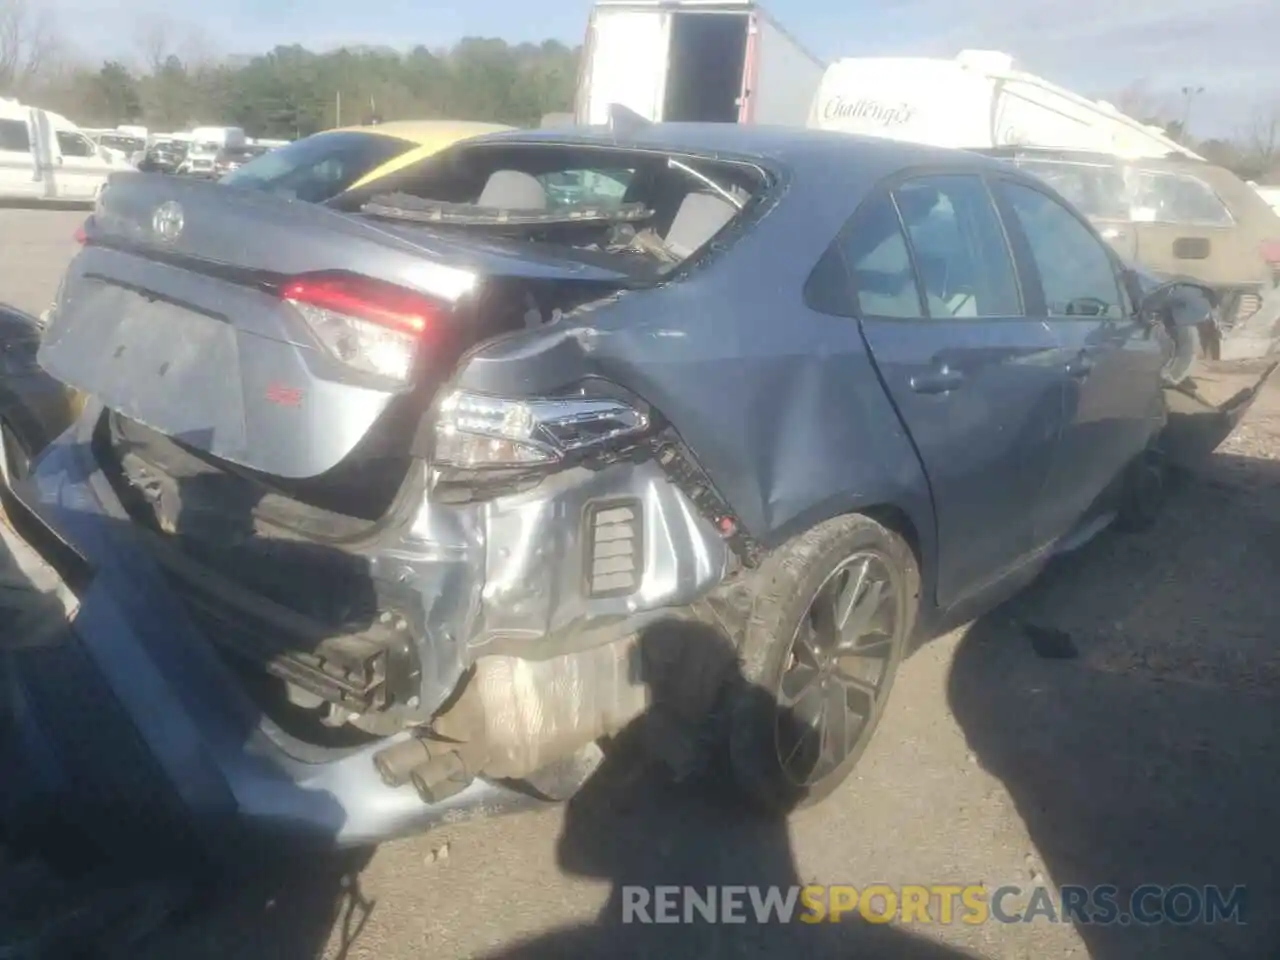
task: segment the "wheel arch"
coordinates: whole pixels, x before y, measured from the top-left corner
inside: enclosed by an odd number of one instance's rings
[[[792,538],[829,520],[855,514],[869,517],[903,539],[914,556],[917,568],[921,613],[936,609],[935,591],[938,551],[932,507],[928,500],[913,502],[908,498],[867,498],[832,501],[792,519],[767,546],[776,550]]]

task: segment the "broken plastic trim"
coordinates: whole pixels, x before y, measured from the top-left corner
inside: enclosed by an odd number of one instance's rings
[[[765,554],[764,548],[743,530],[738,519],[702,469],[671,429],[653,439],[652,446],[655,459],[670,480],[714,527],[745,567],[754,569],[759,566]]]
[[[653,217],[655,212],[639,202],[614,205],[582,204],[546,210],[526,210],[479,206],[474,204],[434,201],[400,193],[374,197],[360,208],[362,213],[379,218],[434,225],[527,227],[589,223],[641,222]]]

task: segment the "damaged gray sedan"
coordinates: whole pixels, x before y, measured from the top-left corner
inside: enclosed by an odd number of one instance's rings
[[[1040,180],[982,156],[818,132],[720,125],[655,125],[624,134],[595,130],[515,132],[464,142],[375,196],[348,198],[345,209],[289,202],[230,187],[129,174],[114,178],[86,227],[39,354],[46,370],[93,397],[77,425],[40,457],[20,494],[23,532],[77,584],[79,613],[59,644],[13,657],[22,710],[6,730],[3,796],[14,818],[51,794],[80,797],[90,833],[108,795],[116,834],[126,823],[251,824],[344,845],[378,842],[444,821],[571,795],[599,760],[601,747],[679,688],[659,750],[710,740],[725,749],[744,798],[776,810],[823,798],[849,774],[876,727],[902,656],[949,615],[992,605],[1036,573],[1050,557],[1111,525],[1152,520],[1177,326],[1199,322],[1193,286],[1144,290],[1083,217]],[[725,677],[708,636],[721,639],[740,683]]]

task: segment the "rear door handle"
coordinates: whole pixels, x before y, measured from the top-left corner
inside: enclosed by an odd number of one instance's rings
[[[928,373],[913,376],[910,381],[911,389],[917,393],[926,394],[941,394],[950,392],[959,388],[964,382],[964,377],[962,373],[947,366],[943,366]]]
[[[1070,377],[1077,379],[1083,379],[1089,376],[1095,365],[1094,360],[1087,354],[1082,352],[1066,364],[1066,371]]]

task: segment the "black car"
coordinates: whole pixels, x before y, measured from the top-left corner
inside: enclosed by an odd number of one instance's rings
[[[170,174],[175,173],[187,156],[187,145],[179,142],[162,142],[154,145],[148,149],[143,160],[139,165],[139,170],[146,172],[156,172]]]
[[[12,307],[0,305],[0,484],[25,476],[30,460],[73,421],[80,408],[79,395],[44,372],[37,363],[37,352],[40,340],[40,323],[35,318]]]

